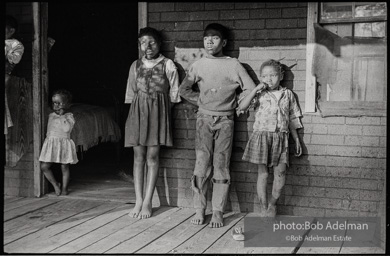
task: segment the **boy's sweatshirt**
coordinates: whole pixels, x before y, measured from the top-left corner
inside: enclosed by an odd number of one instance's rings
[[[239,86],[242,91],[239,97],[241,99],[246,96],[249,92],[255,88],[255,84],[243,66],[236,58],[226,57],[205,57],[192,64],[180,86],[179,91],[181,97],[182,97],[191,103],[199,106],[199,112],[209,115],[216,116],[230,115],[234,113],[237,106],[237,98],[236,91]],[[199,92],[193,91],[192,86],[198,82]]]

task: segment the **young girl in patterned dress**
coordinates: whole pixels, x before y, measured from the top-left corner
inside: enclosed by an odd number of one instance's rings
[[[72,113],[67,112],[72,99],[71,93],[66,90],[61,90],[61,89],[54,92],[52,98],[52,108],[54,111],[49,116],[46,139],[43,144],[39,160],[41,163],[41,169],[44,175],[53,186],[55,190],[56,195],[68,195],[68,185],[70,177],[69,164],[75,164],[78,162],[75,145],[72,139],[70,139],[70,135],[75,123],[75,120]],[[61,187],[61,183],[57,182],[51,170],[53,163],[60,163],[62,172],[62,190]]]
[[[290,132],[295,142],[295,155],[300,156],[302,152],[300,141],[296,130],[303,127],[300,120],[302,114],[292,91],[280,85],[284,73],[280,61],[268,60],[261,65],[260,70],[260,77],[261,83],[246,97],[239,104],[238,111],[242,112],[248,109],[253,104],[256,110],[252,136],[251,134],[243,155],[243,159],[252,163],[258,164],[258,170],[257,191],[261,206],[260,216],[275,217],[276,213],[276,203],[284,186],[286,169],[289,164],[289,158],[288,141]],[[273,167],[274,173],[274,178],[272,191],[272,195],[267,206],[267,180],[269,167]]]
[[[139,48],[142,54],[141,58],[133,62],[130,68],[125,98],[125,103],[131,103],[129,112],[125,127],[125,147],[133,147],[134,153],[134,163],[133,172],[136,197],[136,205],[128,215],[135,218],[149,218],[152,214],[152,199],[158,175],[160,145],[172,146],[171,108],[173,104],[181,101],[178,92],[179,79],[177,69],[173,61],[160,54],[160,48],[162,41],[160,33],[154,28],[147,27],[140,30],[138,37]],[[146,190],[144,194],[143,188],[145,163],[146,163],[148,172]]]

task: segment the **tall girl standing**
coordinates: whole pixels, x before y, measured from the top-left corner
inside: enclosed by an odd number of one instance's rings
[[[162,38],[160,34],[156,29],[149,27],[145,27],[139,31],[138,39],[139,47],[142,57],[132,63],[129,73],[125,98],[125,103],[131,103],[129,112],[125,126],[125,147],[133,147],[134,155],[134,164],[133,168],[134,184],[136,196],[136,203],[134,208],[130,211],[129,216],[136,218],[149,218],[152,214],[152,199],[158,176],[160,145],[173,146],[172,135],[171,112],[172,103],[177,103],[181,101],[178,94],[179,78],[177,68],[172,60],[168,59],[160,53],[160,49],[162,42]],[[145,162],[148,169],[146,191],[143,191]]]

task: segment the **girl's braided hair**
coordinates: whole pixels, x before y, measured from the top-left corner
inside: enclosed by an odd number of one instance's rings
[[[283,64],[280,63],[280,60],[285,59],[284,58],[277,60],[271,59],[267,60],[264,62],[262,64],[260,68],[260,74],[261,72],[265,66],[271,66],[275,68],[275,70],[277,70],[280,74],[284,74],[284,71]]]

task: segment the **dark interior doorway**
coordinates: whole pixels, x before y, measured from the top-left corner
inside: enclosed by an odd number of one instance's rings
[[[49,69],[49,97],[55,89],[64,88],[76,93],[81,88],[102,87],[109,88],[114,94],[120,103],[120,117],[118,121],[123,137],[124,131],[124,125],[128,112],[129,104],[123,104],[129,67],[138,56],[137,36],[138,32],[138,3],[134,2],[123,3],[49,3],[48,10],[48,36],[56,41],[49,53],[48,65]],[[133,155],[132,149],[123,147],[123,142],[119,142],[122,148],[119,162],[114,153],[114,146],[109,143],[104,143],[90,149],[84,153],[78,164],[71,166],[70,196],[76,196],[88,192],[91,197],[107,196],[109,190],[115,192],[111,195],[125,198],[128,192],[124,189],[131,183]],[[81,95],[83,99],[91,99],[86,103],[94,102],[94,94],[91,90],[90,94]],[[59,169],[54,172],[61,178],[61,173]],[[49,192],[53,189],[49,187]]]
[[[49,56],[50,78],[50,89],[63,88],[71,89],[80,86],[93,85],[106,85],[115,90],[119,98],[124,99],[128,71],[131,64],[138,56],[137,36],[138,32],[138,25],[137,3],[79,3],[63,4],[49,3],[48,36],[56,40]]]

